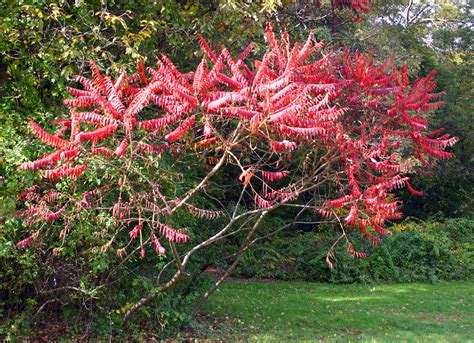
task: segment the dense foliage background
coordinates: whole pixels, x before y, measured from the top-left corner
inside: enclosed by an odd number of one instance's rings
[[[160,53],[166,53],[176,64],[185,68],[187,63],[198,60],[197,32],[216,43],[225,42],[237,51],[254,41],[257,56],[262,46],[264,22],[274,20],[297,40],[314,28],[317,38],[337,47],[346,44],[353,50],[370,51],[381,59],[392,55],[398,66],[407,61],[413,71],[413,80],[437,68],[439,89],[445,91],[445,106],[437,111],[433,125],[444,128],[461,139],[454,148],[455,158],[438,165],[433,173],[418,177],[416,187],[425,191],[425,196],[415,199],[404,193],[406,222],[396,224],[394,234],[364,260],[354,260],[342,251],[338,252],[334,271],[330,271],[323,259],[337,232],[331,225],[296,225],[277,236],[263,238],[246,254],[236,275],[344,283],[353,282],[436,281],[472,276],[473,250],[474,133],[472,119],[472,26],[471,10],[465,2],[441,2],[375,1],[361,23],[350,20],[351,11],[333,12],[328,6],[317,7],[311,3],[271,0],[250,2],[234,1],[44,1],[40,0],[18,1],[0,0],[0,224],[0,317],[2,321],[0,336],[27,334],[45,320],[45,313],[54,314],[58,319],[77,320],[71,331],[83,332],[84,328],[97,334],[107,334],[120,328],[120,317],[127,308],[152,288],[156,276],[154,266],[165,264],[167,259],[157,256],[123,261],[114,254],[103,253],[97,248],[103,241],[91,224],[84,220],[79,223],[58,257],[50,253],[56,242],[46,240],[39,246],[22,251],[15,249],[15,243],[24,238],[24,232],[13,216],[18,194],[34,182],[35,174],[18,172],[18,164],[36,157],[39,145],[27,132],[27,119],[32,118],[41,123],[63,116],[66,110],[62,102],[73,76],[86,70],[86,62],[93,57],[101,68],[110,73],[133,66],[138,58],[153,62]],[[189,320],[188,309],[209,279],[198,273],[178,285],[188,296],[181,300],[170,294],[160,297],[150,306],[142,310],[141,319],[130,325],[143,325],[151,317],[160,324],[159,331],[171,334]],[[234,242],[229,241],[197,257],[196,268],[212,260],[216,268],[226,264],[225,257],[233,253]],[[207,222],[193,219],[205,237]],[[276,215],[268,225],[278,225],[282,220]]]

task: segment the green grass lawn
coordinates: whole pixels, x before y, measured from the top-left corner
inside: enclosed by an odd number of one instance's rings
[[[202,309],[204,314],[228,319],[242,327],[243,331],[236,331],[234,338],[242,337],[260,341],[316,340],[331,341],[377,341],[474,342],[474,283],[470,281],[463,281],[433,284],[359,285],[336,285],[295,282],[226,281]]]

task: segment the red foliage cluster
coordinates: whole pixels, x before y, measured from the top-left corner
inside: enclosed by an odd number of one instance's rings
[[[58,136],[47,133],[34,122],[29,123],[32,131],[41,141],[58,150],[35,161],[22,164],[20,168],[34,170],[56,167],[43,172],[49,178],[78,177],[87,167],[87,159],[99,154],[109,158],[128,158],[136,154],[160,154],[178,147],[193,150],[204,147],[217,151],[229,146],[249,155],[261,150],[269,158],[256,160],[250,165],[237,164],[242,169],[241,182],[249,188],[257,208],[266,209],[275,208],[296,198],[304,192],[314,192],[321,180],[321,171],[325,170],[325,183],[331,185],[330,199],[314,201],[315,210],[325,217],[343,217],[346,225],[357,229],[374,244],[380,242],[378,236],[389,232],[382,227],[387,220],[400,218],[400,203],[392,191],[406,185],[414,195],[421,195],[409,184],[409,173],[416,172],[419,166],[430,164],[432,160],[452,157],[445,149],[455,143],[457,139],[439,131],[427,132],[427,113],[442,104],[435,92],[434,72],[410,85],[406,66],[398,70],[388,61],[378,65],[370,54],[328,52],[322,55],[323,43],[316,43],[311,33],[304,44],[291,45],[287,32],[279,42],[269,24],[264,32],[270,48],[261,59],[246,63],[252,45],[234,59],[226,48],[215,53],[201,36],[200,43],[206,55],[192,73],[181,73],[166,56],[160,56],[156,68],[146,67],[139,61],[137,72],[128,77],[124,72],[115,80],[102,74],[91,60],[92,78],[76,77],[84,89],[68,88],[73,98],[64,101],[71,109],[71,118],[54,122],[69,129]],[[160,223],[157,232],[150,229],[151,240],[159,254],[165,251],[157,239],[158,234],[172,242],[187,242],[189,236]],[[204,210],[186,204],[185,209],[200,217],[215,218],[223,213]],[[235,145],[226,132],[230,124],[240,129],[243,137]],[[147,208],[165,215],[175,199],[164,200],[165,208],[158,209],[154,204],[147,203]],[[119,219],[127,215],[120,200],[114,211]],[[350,6],[365,11],[368,1],[352,1]],[[131,238],[141,234],[143,225],[140,221],[130,233]],[[291,163],[293,156],[304,156],[298,165]],[[350,246],[349,251],[357,257],[364,257]],[[61,137],[69,131],[68,140]]]
[[[351,16],[350,19],[355,22],[362,22],[362,17],[361,19],[359,10],[360,11],[364,13],[366,13],[370,11],[369,5],[371,1],[372,0],[335,0],[334,2],[330,2],[334,5],[334,7],[340,10],[346,9],[350,9],[354,12],[354,16]]]
[[[369,12],[369,7],[368,7],[371,1],[369,0],[335,0],[334,3],[335,7],[339,9],[343,9],[347,8],[355,10],[355,11],[360,10],[363,12]]]

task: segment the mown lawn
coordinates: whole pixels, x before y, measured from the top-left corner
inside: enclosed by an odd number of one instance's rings
[[[224,318],[223,322],[237,323],[241,331],[235,331],[234,337],[262,341],[316,340],[331,341],[363,341],[470,342],[474,342],[474,281],[462,281],[434,284],[358,285],[333,285],[298,282],[265,282],[253,281],[226,281],[205,305],[203,313],[209,316]]]

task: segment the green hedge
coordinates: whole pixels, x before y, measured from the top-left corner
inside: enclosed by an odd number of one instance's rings
[[[156,287],[158,273],[170,257],[149,253],[143,259],[138,256],[127,259],[119,257],[112,249],[104,253],[100,248],[108,238],[92,234],[96,229],[86,219],[71,231],[59,254],[52,254],[52,247],[57,243],[53,237],[45,237],[42,242],[20,251],[15,248],[13,238],[21,225],[12,220],[0,227],[0,338],[8,340],[19,338],[35,338],[37,332],[46,325],[50,325],[52,331],[57,330],[61,322],[68,323],[65,334],[69,337],[83,337],[85,327],[89,330],[91,337],[107,337],[112,335],[120,340],[126,340],[131,335],[138,339],[145,338],[140,336],[142,332],[152,333],[162,337],[175,336],[184,325],[188,325],[192,319],[190,315],[191,310],[198,299],[210,286],[213,280],[199,273],[183,278],[171,291],[160,295],[148,306],[144,306],[128,327],[124,327],[122,321],[123,316],[130,307]],[[204,258],[197,256],[197,260],[192,262],[192,270],[198,270]],[[202,221],[197,220],[195,225],[203,225]],[[163,279],[169,279],[170,275],[164,274]]]
[[[321,228],[316,232],[299,232],[272,239],[253,247],[243,258],[236,275],[240,276],[338,283],[371,282],[433,282],[472,277],[474,268],[474,245],[473,238],[474,220],[458,218],[432,222],[418,223],[408,222],[392,227],[393,235],[384,237],[382,245],[375,247],[361,245],[357,247],[359,251],[369,251],[369,255],[366,259],[357,260],[347,253],[343,244],[337,249],[332,272],[328,267],[325,261],[327,251],[339,234],[334,228]]]

